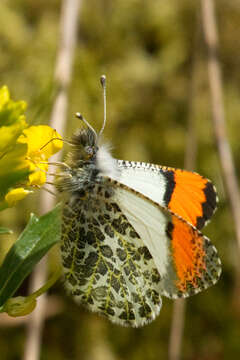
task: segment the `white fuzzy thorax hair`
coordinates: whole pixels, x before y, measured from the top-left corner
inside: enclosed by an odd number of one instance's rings
[[[113,158],[110,152],[111,146],[108,144],[103,144],[101,145],[100,145],[96,155],[96,162],[97,168],[101,171],[102,175],[108,176],[116,180],[118,180],[119,176],[119,172],[116,159]]]

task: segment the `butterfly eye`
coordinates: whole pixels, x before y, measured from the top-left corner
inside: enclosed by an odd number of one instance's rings
[[[93,148],[89,146],[85,146],[85,148],[84,148],[86,153],[90,156],[92,156],[94,152],[94,149]]]

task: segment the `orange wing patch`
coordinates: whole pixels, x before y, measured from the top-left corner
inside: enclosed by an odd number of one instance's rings
[[[204,275],[207,269],[205,260],[206,256],[206,251],[204,247],[204,237],[195,229],[186,223],[174,216],[172,224],[173,226],[171,236],[172,240],[171,243],[172,247],[173,259],[178,279],[176,285],[179,290],[184,293],[190,288],[198,288],[201,283],[204,279]]]
[[[172,263],[175,273],[175,279],[170,274],[170,278],[165,283],[165,287],[167,290],[164,295],[171,298],[185,297],[193,295],[203,290],[216,283],[220,276],[221,272],[221,262],[217,253],[215,246],[211,243],[209,239],[202,234],[190,224],[173,214],[172,215],[172,220],[168,225],[167,234],[170,240],[170,247],[172,254]]]
[[[207,220],[209,220],[213,214],[217,203],[217,196],[214,187],[210,181],[196,173],[183,170],[168,168],[164,168],[163,173],[167,180],[167,188],[164,199],[167,207],[174,213],[180,216],[194,226],[199,229],[203,227]]]

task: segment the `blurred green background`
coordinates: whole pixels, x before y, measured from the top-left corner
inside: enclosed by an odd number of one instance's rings
[[[194,169],[212,180],[218,189],[220,201],[219,208],[212,221],[204,231],[217,247],[223,264],[223,273],[217,285],[198,295],[187,300],[187,304],[182,352],[182,359],[191,360],[240,359],[240,294],[235,285],[236,271],[239,266],[233,220],[226,197],[212,126],[206,62],[206,54],[202,32],[199,1],[187,0],[158,1],[154,0],[82,0],[83,5],[79,17],[78,35],[72,81],[69,94],[67,137],[80,125],[73,115],[79,110],[96,129],[100,129],[103,117],[102,94],[98,79],[102,73],[107,74],[107,125],[104,132],[105,138],[112,144],[114,157],[123,159],[145,161],[175,167],[184,167],[189,122],[195,122],[196,161]],[[9,88],[13,99],[28,101],[27,120],[31,123],[48,123],[54,98],[53,79],[59,32],[60,0],[0,0],[0,86],[6,84]],[[172,316],[173,302],[164,298],[160,315],[152,324],[140,329],[121,328],[77,306],[68,298],[60,281],[51,291],[47,310],[49,314],[45,323],[41,348],[41,359],[52,360],[116,360],[167,359],[169,338]],[[239,61],[240,57],[240,4],[238,0],[217,0],[216,5],[224,86],[224,99],[228,133],[238,176],[240,172],[240,113],[239,109],[240,87]],[[0,216],[1,225],[10,227],[15,231],[14,235],[1,238],[0,249],[0,260],[24,227],[31,211],[38,213],[38,193],[20,203],[17,208],[4,211]],[[24,325],[8,321],[0,315],[0,346],[1,360],[16,360],[22,357],[26,335]],[[50,267],[54,267],[57,257],[55,248],[50,255]],[[27,280],[18,293],[25,294],[28,286]]]

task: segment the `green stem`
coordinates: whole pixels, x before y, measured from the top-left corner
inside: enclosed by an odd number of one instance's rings
[[[36,298],[43,294],[44,293],[59,279],[62,274],[62,270],[60,267],[59,269],[55,271],[48,281],[39,289],[30,295],[30,297]]]

